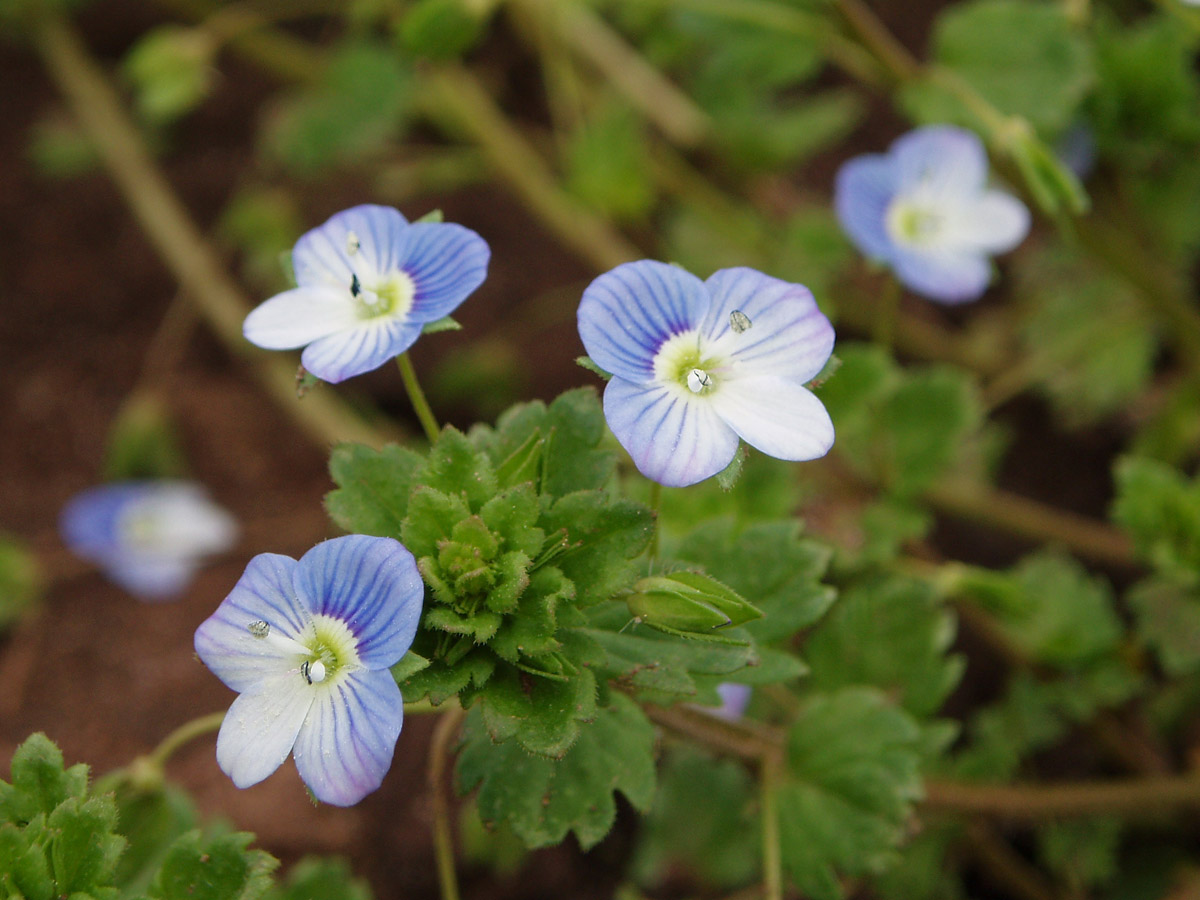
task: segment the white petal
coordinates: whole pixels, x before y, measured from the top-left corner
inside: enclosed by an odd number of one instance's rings
[[[306,683],[298,671],[278,674],[264,681],[256,690],[238,695],[221,725],[216,748],[218,765],[240,789],[257,783],[275,771],[291,751],[301,727],[313,704],[317,691]]]
[[[403,702],[399,688],[389,672],[359,670],[341,678],[328,688],[317,692],[317,699],[296,739],[294,755],[301,777],[318,800],[338,806],[352,805],[377,788],[390,767],[403,719]]]
[[[255,308],[243,322],[243,335],[252,343],[265,349],[293,349],[304,346],[318,339],[357,327],[360,323],[353,300],[348,289],[343,290],[332,287],[301,287],[278,294]]]
[[[798,382],[773,376],[739,378],[722,382],[716,391],[708,398],[718,415],[745,441],[768,455],[785,460],[811,460],[825,455],[833,444],[834,434],[832,421],[820,400]]]
[[[749,268],[719,270],[705,282],[713,298],[712,306],[701,327],[701,335],[716,343],[709,349],[716,356],[729,356],[736,371],[756,375],[772,374],[790,377],[802,382],[810,380],[825,366],[834,345],[834,330],[828,319],[820,312],[810,291],[802,285],[785,282]],[[751,322],[740,334],[731,327],[730,316],[737,309]]]
[[[614,377],[604,392],[604,411],[611,430],[645,476],[666,486],[676,487],[694,484],[720,472],[732,461],[738,442],[736,435],[714,411],[708,395],[685,394],[686,389],[658,385],[642,386]]]
[[[408,349],[421,334],[422,323],[380,318],[375,320],[360,323],[358,327],[321,338],[310,344],[303,353],[301,359],[305,368],[326,382],[338,383],[351,377],[371,371],[385,364]]]
[[[948,239],[954,246],[990,254],[1004,253],[1016,247],[1027,235],[1030,225],[1030,215],[1028,209],[1021,201],[1001,191],[990,190],[985,192],[976,200],[955,210],[946,230]]]
[[[985,186],[988,167],[987,156],[981,141],[973,132],[951,126],[929,126],[914,130],[896,140],[888,151],[898,166],[897,194],[908,194],[916,189],[924,197],[942,197],[949,203],[978,194]]]
[[[986,289],[991,277],[990,262],[982,252],[966,249],[943,248],[919,250],[898,249],[893,260],[893,268],[897,277],[906,287],[930,299],[949,304],[968,302],[979,298]]]
[[[185,589],[192,578],[198,565],[195,559],[146,556],[134,553],[111,558],[105,565],[105,572],[112,580],[141,600],[157,601],[174,599]]]

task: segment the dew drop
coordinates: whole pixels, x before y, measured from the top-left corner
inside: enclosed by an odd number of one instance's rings
[[[247,629],[252,636],[258,639],[264,639],[269,635],[270,629],[270,625],[266,621],[260,620],[250,622],[247,626]]]
[[[360,248],[361,244],[358,235],[353,231],[349,231],[346,238],[347,244],[347,252],[349,256],[355,256]]]
[[[748,330],[752,325],[750,318],[740,310],[734,309],[729,315],[730,326],[735,333],[741,334]]]

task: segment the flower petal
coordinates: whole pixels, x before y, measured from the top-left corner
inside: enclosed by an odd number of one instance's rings
[[[412,555],[402,544],[390,538],[349,535],[318,543],[301,558],[293,574],[293,586],[301,602],[315,615],[327,615],[345,622],[357,638],[357,652],[362,665],[369,669],[382,669],[392,665],[404,655],[414,638],[422,607],[424,587]]]
[[[76,495],[62,508],[59,519],[59,530],[64,542],[73,553],[92,562],[102,563],[120,550],[121,531],[119,524],[124,511],[129,505],[146,496],[153,487],[143,481],[95,486]]]
[[[311,615],[295,595],[292,583],[297,562],[289,557],[276,554],[260,554],[252,559],[232,591],[211,616],[198,627],[194,639],[195,651],[203,663],[229,687],[239,692],[253,689],[296,664],[297,653],[303,650],[291,643],[311,622]],[[266,622],[269,629],[266,637],[258,637],[248,629],[253,622]]]
[[[771,456],[781,459],[797,461],[819,458],[827,453],[835,440],[832,421],[820,400],[797,381],[774,376],[754,376],[723,381],[708,399],[715,411],[728,426],[750,445]]]
[[[140,599],[150,601],[173,599],[185,589],[198,568],[198,564],[194,557],[154,557],[132,553],[112,558],[104,567],[105,574],[113,581]]]
[[[843,229],[860,251],[869,258],[880,260],[890,259],[893,242],[886,228],[887,211],[896,193],[897,183],[897,166],[891,157],[878,154],[869,154],[849,160],[839,170],[836,177],[834,202],[836,214]]]
[[[460,225],[447,223],[417,223],[408,227],[406,248],[399,266],[410,276],[416,288],[410,318],[423,323],[433,321],[448,315],[485,281],[490,255],[488,244],[477,233]]]
[[[356,328],[318,339],[306,347],[301,356],[302,363],[306,369],[326,382],[338,383],[348,378],[374,370],[407,350],[420,336],[422,323],[392,319],[379,319],[361,322]]]
[[[296,738],[294,756],[300,776],[318,800],[337,806],[350,806],[378,788],[390,767],[403,719],[403,702],[399,688],[388,671],[359,671],[348,674],[325,690],[321,690]]]
[[[276,295],[261,304],[249,313],[243,324],[243,333],[247,340],[259,347],[272,350],[298,348],[324,337],[341,333],[359,326],[361,322],[357,314],[347,287],[298,287]]]
[[[248,787],[261,781],[276,770],[287,757],[318,693],[302,679],[298,671],[274,674],[252,691],[242,693],[235,699],[223,721],[217,738],[216,753],[219,766],[239,788]]]
[[[369,275],[388,272],[400,267],[405,247],[408,224],[404,216],[394,208],[376,205],[360,205],[335,214],[323,224],[304,234],[294,247],[292,261],[297,284],[303,287],[329,284],[348,291],[354,274]],[[357,249],[352,257],[349,251],[352,232],[357,240]]]
[[[954,126],[928,126],[911,131],[894,141],[889,151],[897,166],[897,191],[902,195],[918,189],[926,197],[940,196],[953,205],[984,190],[989,163],[982,142],[974,133]]]
[[[989,254],[1004,253],[1016,247],[1026,236],[1030,227],[1030,214],[1023,202],[1002,191],[988,190],[972,203],[964,205],[957,210],[947,230],[953,237],[954,246]]]
[[[701,333],[705,338],[719,342],[720,350],[731,355],[735,369],[759,375],[777,374],[805,381],[811,380],[825,366],[834,346],[834,331],[829,321],[819,310],[810,291],[802,285],[789,283],[748,268],[735,268],[717,271],[705,283],[712,296],[712,306],[701,327]],[[750,327],[739,333],[731,327],[731,313],[739,310],[750,322]]]
[[[694,484],[720,472],[732,461],[738,445],[737,436],[715,412],[709,397],[697,395],[684,396],[681,389],[654,385],[637,385],[615,376],[606,387],[604,395],[604,412],[610,428],[643,475],[666,486],[676,487]]]
[[[677,267],[650,259],[620,265],[595,279],[585,290],[577,314],[578,330],[587,353],[597,365],[614,375],[644,384],[653,377],[653,359],[660,345],[671,336],[696,328],[709,308],[709,294],[700,279]]]
[[[931,299],[949,304],[968,302],[979,298],[986,289],[991,277],[990,261],[980,252],[950,247],[919,251],[899,248],[893,262],[893,268],[898,279],[908,288]]]

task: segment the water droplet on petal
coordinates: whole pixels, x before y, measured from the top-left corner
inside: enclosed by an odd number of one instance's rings
[[[734,309],[729,315],[730,326],[735,333],[741,334],[748,330],[752,325],[750,318],[740,310]]]
[[[266,621],[260,620],[250,622],[247,626],[247,629],[252,636],[258,639],[264,639],[269,635],[270,629],[270,625]]]
[[[346,238],[347,246],[347,252],[349,256],[355,256],[361,246],[360,240],[354,231],[349,231]]]

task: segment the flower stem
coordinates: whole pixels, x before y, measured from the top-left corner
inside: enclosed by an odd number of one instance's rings
[[[873,324],[873,332],[872,337],[877,345],[890,352],[893,346],[897,322],[899,316],[902,291],[899,281],[889,274],[885,280],[881,294],[877,316]]]
[[[226,711],[220,711],[194,719],[175,729],[146,757],[149,762],[161,769],[175,752],[184,745],[197,738],[218,730],[226,715]]]
[[[778,781],[780,762],[772,755],[768,755],[763,761],[760,771],[762,814],[762,834],[763,890],[764,900],[783,900],[783,888],[781,846],[778,813],[775,797]]]
[[[396,358],[397,363],[404,385],[417,416],[431,444],[436,442],[440,429],[420,385],[409,355],[406,351]]]
[[[654,519],[654,527],[648,549],[651,565],[657,559],[659,547],[659,533],[660,529],[659,516],[661,503],[662,487],[660,483],[651,481],[650,505]]]
[[[453,743],[458,733],[465,713],[461,706],[455,705],[444,713],[438,721],[433,734],[429,752],[428,779],[431,792],[434,823],[434,845],[441,900],[459,900],[459,892],[455,868],[454,843],[450,819],[451,808],[445,774]]]

